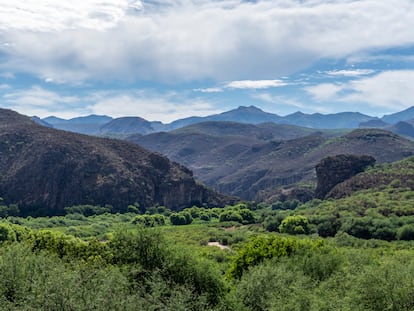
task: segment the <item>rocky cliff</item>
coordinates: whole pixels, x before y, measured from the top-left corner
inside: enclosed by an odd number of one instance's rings
[[[341,154],[324,158],[316,165],[317,183],[317,187],[315,191],[315,197],[322,199],[338,184],[348,179],[365,170],[369,166],[375,165],[376,160],[373,156],[359,155]]]
[[[173,209],[179,209],[193,205],[225,205],[227,198],[212,191],[199,184],[193,179],[192,172],[184,167],[158,154],[153,153],[134,144],[112,139],[105,139],[56,130],[37,125],[29,118],[8,110],[0,109],[0,195],[6,204],[17,203],[24,214],[60,214],[65,206],[81,204],[103,205],[108,204],[121,211],[130,204],[139,203],[141,207],[163,205]]]

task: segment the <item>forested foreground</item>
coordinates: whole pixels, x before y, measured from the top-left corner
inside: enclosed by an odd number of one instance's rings
[[[86,217],[77,213],[63,217],[41,218],[10,218],[0,223],[0,310],[414,310],[414,251],[412,241],[399,241],[361,240],[341,231],[333,238],[322,239],[316,235],[289,235],[265,231],[262,225],[256,223],[246,224],[218,219],[214,221],[194,219],[192,224],[173,226],[169,220],[161,226],[150,223],[146,227],[141,223],[143,218],[162,219],[161,215],[108,214]],[[210,247],[209,242],[218,242],[227,248]],[[179,216],[172,214],[171,220]]]

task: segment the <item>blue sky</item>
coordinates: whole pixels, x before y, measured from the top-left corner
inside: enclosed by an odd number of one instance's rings
[[[116,117],[130,115],[166,122],[193,115],[202,116],[222,112],[243,105],[254,105],[270,112],[285,115],[298,111],[328,113],[355,111],[377,116],[397,112],[414,105],[414,0],[261,0],[251,1],[229,0],[111,0],[2,0],[0,6],[0,107],[15,109],[22,114],[44,117],[51,115],[67,118],[91,114],[104,114]]]

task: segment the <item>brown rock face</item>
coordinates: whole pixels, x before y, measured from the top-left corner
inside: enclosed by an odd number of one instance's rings
[[[362,156],[345,154],[332,156],[322,159],[316,167],[317,181],[317,187],[315,192],[315,196],[320,199],[322,199],[338,184],[348,179],[365,170],[369,166],[373,165],[376,161],[374,157],[363,155]]]
[[[206,188],[195,181],[190,170],[160,155],[153,153],[134,144],[112,139],[105,139],[55,130],[37,125],[28,118],[11,111],[0,109],[0,194],[6,204],[17,203],[22,211],[28,215],[51,215],[61,213],[65,206],[84,204],[101,205],[110,204],[117,210],[123,211],[130,204],[138,203],[143,207],[163,205],[176,210],[195,205],[215,205],[220,206],[226,204],[227,198]]]

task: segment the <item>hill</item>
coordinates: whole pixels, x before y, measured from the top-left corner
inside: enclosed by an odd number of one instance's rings
[[[6,204],[17,203],[24,214],[59,214],[65,206],[81,204],[103,205],[110,204],[117,210],[125,210],[128,205],[137,203],[143,208],[156,205],[164,205],[173,209],[180,209],[194,204],[223,205],[225,201],[224,197],[205,188],[194,180],[191,171],[176,163],[170,162],[167,158],[153,153],[134,144],[118,140],[100,138],[61,131],[37,125],[29,118],[8,110],[0,109],[0,194]]]
[[[68,120],[59,118],[53,116],[42,119],[47,124],[51,125],[53,128],[58,129],[84,134],[93,135],[97,135],[101,127],[106,124],[112,120],[112,118],[107,116],[93,115],[88,115],[90,116],[72,118]]]
[[[105,136],[116,136],[121,137],[126,135],[137,134],[147,134],[155,132],[158,130],[158,127],[163,128],[162,122],[151,122],[139,117],[122,117],[114,119],[107,123],[103,125],[99,128],[99,134]]]
[[[358,129],[346,134],[342,132],[320,131],[289,126],[289,130],[282,128],[288,125],[244,125],[232,123],[219,123],[204,123],[188,127],[168,133],[160,133],[143,136],[130,136],[130,140],[147,148],[161,153],[174,160],[187,166],[193,170],[196,177],[207,185],[221,192],[251,200],[278,200],[281,193],[280,188],[296,188],[298,184],[309,185],[305,187],[308,191],[307,200],[316,183],[315,165],[326,156],[341,154],[370,155],[376,158],[378,163],[389,162],[399,160],[414,154],[414,142],[406,139],[387,131],[376,129]]]
[[[392,124],[394,124],[400,121],[405,121],[414,118],[414,106],[413,106],[401,111],[396,113],[383,116],[381,119],[385,122]]]
[[[333,114],[322,114],[318,113],[312,114],[307,114],[300,112],[296,112],[296,113],[283,117],[283,123],[313,128],[326,129],[351,128],[356,128],[360,125],[358,124],[369,121],[373,119],[373,117],[356,112],[344,112]]]

